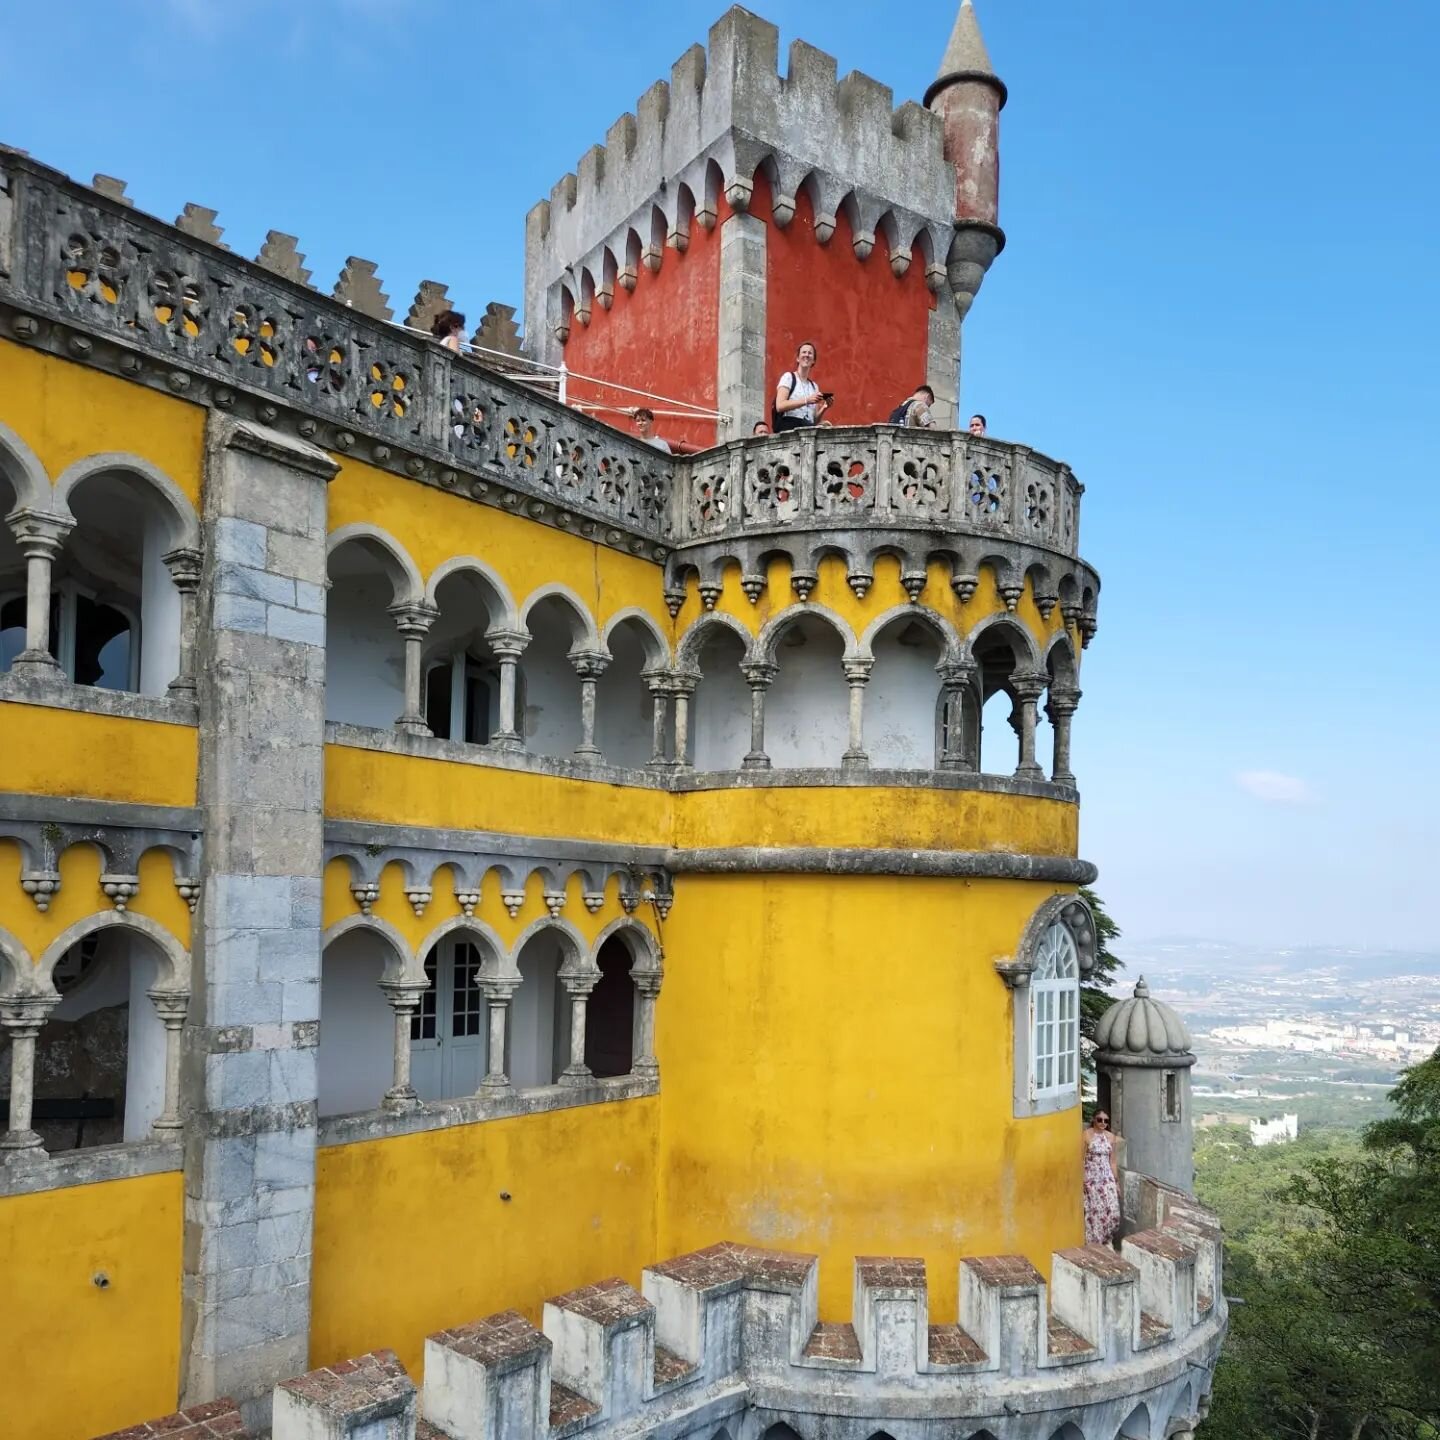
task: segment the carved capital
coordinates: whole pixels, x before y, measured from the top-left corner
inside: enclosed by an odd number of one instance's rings
[[[147,994],[166,1029],[178,1029],[185,1022],[190,1002],[190,992],[162,988],[147,990]]]
[[[778,664],[767,661],[742,661],[740,668],[747,684],[752,690],[765,689],[769,687],[778,673]]]
[[[423,639],[429,632],[440,612],[437,606],[424,601],[404,601],[389,606],[387,612],[392,618],[399,633],[406,639]]]
[[[527,631],[498,628],[486,632],[484,638],[497,658],[513,660],[518,659],[529,645],[531,637]]]
[[[178,547],[164,553],[161,557],[169,572],[176,589],[182,593],[191,593],[197,590],[200,582],[203,559],[201,551],[191,547]]]
[[[30,508],[14,510],[6,517],[6,521],[22,553],[27,560],[34,558],[54,560],[59,554],[67,537],[76,523],[68,517]]]
[[[581,679],[598,679],[604,672],[610,663],[611,657],[602,651],[572,651],[568,657],[573,668]]]
[[[1058,691],[1052,689],[1046,704],[1047,713],[1052,719],[1059,716],[1071,716],[1076,712],[1082,694],[1080,690]]]
[[[847,684],[853,687],[867,684],[872,672],[874,661],[869,658],[853,658],[843,660],[842,664]]]
[[[1011,683],[1017,697],[1023,702],[1035,702],[1043,695],[1049,683],[1048,675],[1041,673],[1021,673],[1012,676]]]

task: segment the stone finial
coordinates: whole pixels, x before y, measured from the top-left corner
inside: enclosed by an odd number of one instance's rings
[[[519,357],[521,353],[521,342],[518,328],[514,322],[515,307],[490,301],[474,338],[474,343],[481,348]]]
[[[393,318],[393,312],[379,280],[375,263],[352,255],[347,260],[334,289],[332,297],[375,320],[388,321]]]
[[[187,202],[182,212],[175,221],[176,228],[193,237],[225,249],[230,248],[222,242],[223,229],[215,224],[218,212],[213,209]]]
[[[96,173],[92,180],[92,189],[130,208],[134,208],[134,202],[126,195],[127,183],[118,178]]]
[[[438,317],[452,306],[447,294],[447,286],[432,280],[422,280],[420,284],[405,321],[407,327],[429,333]]]
[[[298,251],[297,237],[273,229],[268,232],[264,243],[256,259],[256,263],[282,278],[304,285],[309,285],[312,272],[304,267],[304,255]]]

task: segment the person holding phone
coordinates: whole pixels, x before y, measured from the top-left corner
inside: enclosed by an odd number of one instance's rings
[[[772,407],[772,429],[777,432],[817,425],[826,411],[833,403],[834,395],[821,390],[812,373],[818,359],[818,348],[808,340],[798,347],[794,371],[786,371],[779,379]]]

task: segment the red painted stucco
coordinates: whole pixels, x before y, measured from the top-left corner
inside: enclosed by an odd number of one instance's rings
[[[929,312],[935,302],[924,281],[924,263],[917,254],[904,278],[894,277],[882,235],[865,262],[855,256],[849,222],[841,213],[830,241],[822,246],[815,237],[812,204],[802,191],[790,224],[783,231],[770,224],[767,239],[767,406],[781,375],[793,368],[796,349],[804,340],[814,341],[820,354],[813,378],[836,397],[826,418],[836,424],[881,422],[925,378]],[[771,211],[768,191],[758,181],[751,211],[768,220]]]
[[[716,395],[719,300],[719,225],[709,231],[692,222],[688,247],[684,253],[666,247],[658,274],[641,267],[633,293],[616,285],[612,307],[606,312],[596,300],[588,328],[575,319],[565,350],[566,365],[574,371],[714,408]],[[714,421],[687,421],[659,416],[656,429],[664,438],[700,445],[714,444],[716,436]],[[570,398],[623,407],[647,404],[657,412],[667,407],[660,403],[575,381],[570,384]],[[597,417],[628,431],[633,425],[625,416],[601,411]]]

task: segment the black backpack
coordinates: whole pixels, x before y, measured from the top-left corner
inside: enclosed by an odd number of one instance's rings
[[[903,402],[892,411],[888,418],[888,423],[898,425],[904,425],[909,410],[913,402],[913,397]]]

